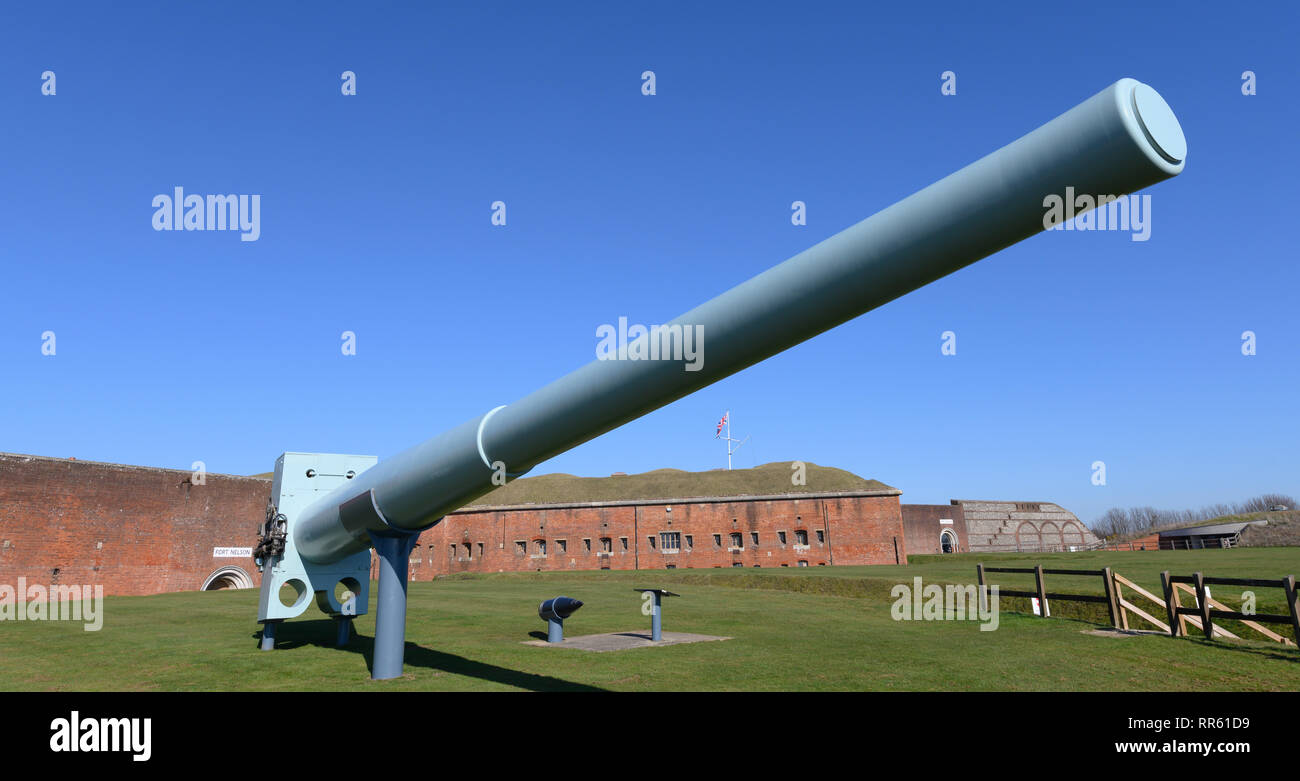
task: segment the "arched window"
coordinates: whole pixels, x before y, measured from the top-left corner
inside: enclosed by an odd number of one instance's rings
[[[950,530],[945,530],[941,532],[941,552],[946,554],[957,552],[957,542],[955,534]]]

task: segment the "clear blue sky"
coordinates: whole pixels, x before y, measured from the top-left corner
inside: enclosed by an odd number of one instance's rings
[[[1290,3],[1206,13],[1195,4],[983,5],[791,3],[704,8],[699,4],[316,4],[30,4],[0,12],[0,450],[55,456],[244,474],[268,471],[282,450],[389,454],[529,392],[593,359],[600,323],[662,323],[1016,138],[1126,75],[1154,85],[1176,111],[1190,144],[1185,173],[1154,188],[1151,240],[1114,232],[1042,234],[542,465],[533,474],[717,468],[726,462],[713,425],[728,407],[746,444],[737,466],[796,459],[841,467],[901,488],[910,503],[985,498],[1057,501],[1089,521],[1112,505],[1193,506],[1271,491],[1299,493],[1300,281],[1294,239],[1298,16]],[[179,185],[189,193],[261,194],[261,238],[247,243],[231,232],[154,232],[152,198]],[[790,225],[791,201],[807,202],[807,226]],[[957,332],[957,356],[940,355],[940,333]],[[507,227],[491,226],[491,202],[507,203]],[[957,96],[940,95],[940,73],[957,73]],[[342,71],[357,73],[357,96],[340,95]],[[1241,333],[1257,332],[1258,355],[1242,356]],[[1242,96],[1241,73],[1256,71],[1258,95]],[[357,356],[341,355],[342,331],[357,333]],[[657,95],[641,95],[641,72],[656,71]],[[1107,486],[1091,485],[1093,461],[1107,463]],[[41,355],[41,333],[55,331],[57,355]],[[56,72],[56,96],[40,94],[44,70]]]

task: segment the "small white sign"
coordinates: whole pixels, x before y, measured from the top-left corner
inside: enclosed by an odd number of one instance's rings
[[[1033,611],[1034,615],[1042,615],[1040,607],[1040,600],[1036,597],[1031,597]],[[1050,618],[1050,606],[1048,604],[1046,616]]]
[[[940,521],[939,521],[941,525],[952,525],[954,520],[950,519],[940,519]]]
[[[213,554],[214,558],[248,558],[252,556],[252,547],[215,547]]]

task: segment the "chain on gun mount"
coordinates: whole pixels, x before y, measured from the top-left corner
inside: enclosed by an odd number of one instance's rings
[[[280,513],[274,503],[268,499],[265,521],[261,528],[259,539],[253,553],[258,569],[262,571],[264,564],[267,560],[283,557],[287,536],[287,519],[285,515]]]

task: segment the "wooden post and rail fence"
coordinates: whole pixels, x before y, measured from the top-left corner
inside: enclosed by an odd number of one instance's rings
[[[1038,599],[1040,617],[1047,617],[1050,601],[1057,601],[1106,604],[1111,625],[1117,629],[1129,630],[1129,613],[1136,615],[1174,637],[1187,636],[1186,625],[1190,623],[1209,640],[1217,636],[1235,639],[1241,638],[1214,623],[1214,619],[1235,620],[1273,640],[1292,647],[1300,646],[1300,607],[1298,603],[1295,577],[1291,575],[1278,579],[1210,577],[1198,572],[1188,576],[1172,575],[1167,571],[1161,573],[1163,599],[1106,567],[1099,570],[1062,569],[1045,569],[1040,564],[1032,568],[987,567],[977,563],[978,590],[982,604],[987,592],[986,573],[1031,574],[1035,576],[1035,591],[999,590],[999,596]],[[1290,614],[1250,614],[1232,610],[1213,598],[1206,587],[1211,585],[1238,586],[1257,588],[1282,588]],[[1101,577],[1104,596],[1093,594],[1074,594],[1048,591],[1045,578],[1049,575]],[[1135,596],[1143,597],[1164,609],[1168,624],[1125,599],[1124,587],[1128,587]],[[1290,624],[1294,637],[1294,642],[1262,626],[1266,624]],[[1195,605],[1185,607],[1181,604],[1180,591],[1190,595]]]

